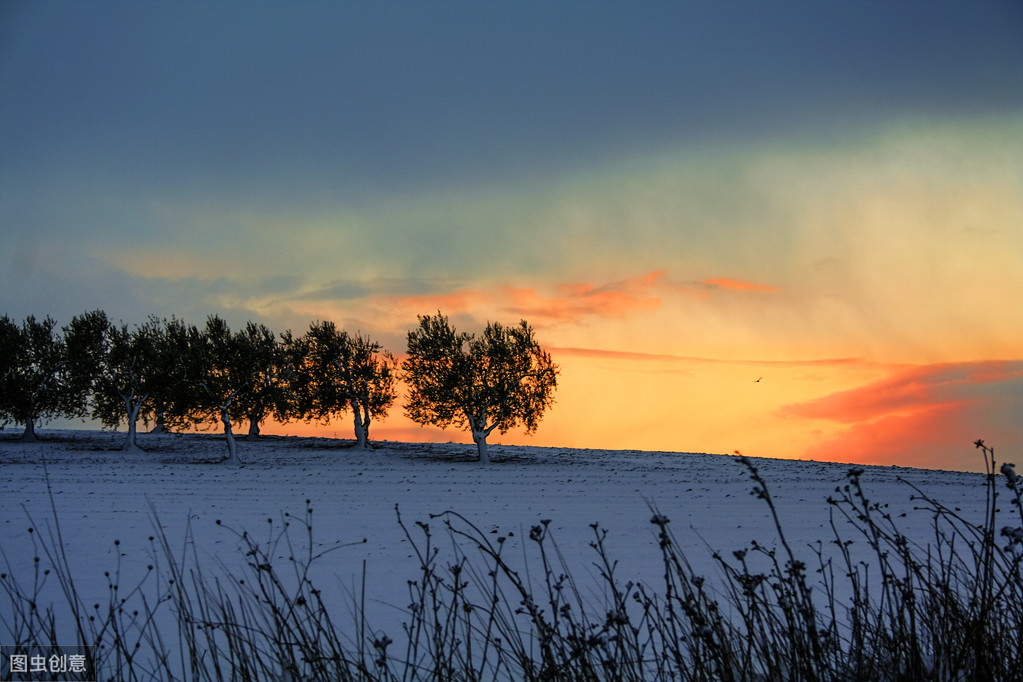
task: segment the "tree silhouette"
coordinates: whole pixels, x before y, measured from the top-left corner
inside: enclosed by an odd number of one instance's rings
[[[439,311],[435,316],[419,316],[419,327],[408,333],[408,355],[402,366],[404,379],[409,389],[405,405],[406,416],[418,423],[446,427],[451,424],[469,430],[478,448],[480,462],[489,463],[487,438],[496,428],[501,434],[521,424],[529,434],[535,431],[545,411],[552,405],[559,369],[537,342],[532,329],[524,319],[516,326],[506,327],[498,323],[488,323],[481,336],[456,332]]]
[[[385,417],[396,397],[396,360],[389,352],[382,350],[380,344],[358,334],[352,335],[337,329],[332,321],[313,322],[303,339],[305,347],[304,378],[305,413],[310,418],[327,421],[352,409],[357,447],[367,448],[371,419]]]
[[[235,342],[244,349],[253,368],[249,385],[237,398],[237,414],[249,420],[248,436],[255,437],[260,434],[260,425],[271,414],[279,421],[285,421],[290,417],[293,401],[290,394],[290,377],[295,368],[291,350],[294,346],[289,330],[282,335],[282,340],[278,340],[274,332],[265,325],[248,321],[244,329],[236,333]]]
[[[105,312],[101,310],[95,310],[75,316],[63,330],[63,335],[66,358],[66,368],[62,390],[67,394],[63,410],[64,415],[70,417],[87,417],[89,410],[89,400],[94,390],[94,382],[101,370],[106,350],[106,334],[110,324]]]
[[[186,428],[191,423],[187,417],[190,405],[194,399],[193,385],[196,371],[192,357],[198,342],[199,331],[195,326],[175,317],[161,321],[152,315],[148,320],[153,327],[155,350],[153,361],[155,367],[149,382],[150,399],[142,404],[140,415],[144,422],[153,425],[152,432],[161,433],[173,428]]]
[[[273,351],[268,353],[265,343],[267,333],[272,334],[264,327],[250,323],[246,330],[233,334],[224,320],[218,316],[210,316],[203,331],[190,337],[189,352],[186,357],[186,386],[191,391],[188,402],[177,402],[174,411],[194,426],[218,422],[222,424],[228,448],[227,462],[240,463],[232,424],[244,417],[243,407],[247,398],[267,381],[273,381],[277,368]]]
[[[163,329],[157,317],[150,317],[147,322],[132,329],[127,324],[109,325],[106,331],[103,358],[93,383],[92,416],[108,428],[115,428],[125,422],[128,428],[127,437],[122,449],[128,451],[140,451],[136,441],[137,423],[144,408],[148,406],[153,395],[159,391],[166,377],[159,360]]]
[[[19,327],[5,315],[0,320],[0,419],[5,424],[13,422],[24,424],[22,440],[30,442],[37,440],[35,429],[37,419],[45,420],[74,411],[80,400],[73,392],[69,376],[66,344],[57,330],[56,322],[49,316],[40,321],[30,314]]]

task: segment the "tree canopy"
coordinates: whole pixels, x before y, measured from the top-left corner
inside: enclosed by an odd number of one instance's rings
[[[254,437],[259,435],[261,423],[271,414],[280,421],[286,421],[293,412],[294,401],[291,392],[291,381],[298,362],[294,355],[294,343],[288,330],[279,341],[275,332],[264,325],[250,321],[235,334],[234,343],[244,354],[249,365],[249,382],[245,390],[237,395],[237,417],[249,420],[248,434]]]
[[[155,346],[153,360],[154,365],[149,386],[151,391],[150,400],[143,403],[139,416],[148,424],[153,424],[154,431],[161,432],[171,428],[184,428],[189,426],[189,405],[193,398],[197,370],[190,358],[198,341],[199,332],[197,328],[175,317],[158,322],[156,317],[150,317],[150,322],[156,324],[154,336]]]
[[[308,418],[325,420],[352,410],[357,447],[367,448],[371,419],[385,417],[396,397],[397,363],[393,355],[381,348],[380,344],[359,334],[352,335],[343,330],[338,330],[332,321],[313,322],[303,339],[305,346],[305,360],[304,365],[306,406],[304,410]]]
[[[278,362],[273,331],[251,322],[246,329],[233,334],[226,322],[218,316],[210,316],[204,329],[198,333],[189,333],[188,351],[185,360],[188,391],[187,395],[179,395],[172,409],[176,416],[195,426],[221,422],[227,442],[229,461],[239,462],[232,424],[242,419],[253,403],[252,396],[268,383],[276,380]]]
[[[419,326],[408,333],[408,355],[402,365],[404,379],[408,387],[405,414],[416,423],[446,427],[450,425],[469,430],[478,448],[481,463],[489,461],[486,439],[495,429],[502,433],[520,425],[529,433],[534,432],[546,410],[552,405],[559,370],[536,340],[533,330],[524,319],[517,326],[507,326],[494,322],[488,323],[481,336],[456,331],[440,311],[435,315],[419,316]]]
[[[39,321],[32,314],[19,325],[5,315],[0,320],[0,419],[5,424],[14,422],[26,425],[23,440],[36,441],[36,419],[49,419],[67,412],[74,412],[80,397],[74,394],[69,376],[68,350],[53,318],[47,317]]]
[[[92,416],[100,421],[106,428],[115,428],[125,422],[128,427],[128,434],[124,446],[125,450],[138,449],[136,437],[138,419],[165,380],[159,359],[159,355],[164,329],[157,317],[151,317],[145,324],[131,328],[126,324],[115,325],[111,324],[106,328],[103,355],[93,382]]]

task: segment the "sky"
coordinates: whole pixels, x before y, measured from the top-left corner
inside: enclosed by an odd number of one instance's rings
[[[320,318],[371,336],[400,356],[418,315],[442,311],[458,329],[479,332],[487,321],[529,321],[561,370],[556,403],[533,436],[511,431],[490,442],[574,447],[710,452],[969,470],[983,469],[972,441],[982,437],[1010,462],[1023,450],[1023,7],[1018,2],[787,2],[199,3],[3,1],[0,13],[0,315],[70,317],[96,307],[127,323],[174,315],[198,324],[214,313],[239,326],[249,319],[300,333]],[[402,416],[400,405],[370,432],[376,439],[469,441],[469,434],[420,427]],[[351,436],[348,422],[282,425],[279,432]]]

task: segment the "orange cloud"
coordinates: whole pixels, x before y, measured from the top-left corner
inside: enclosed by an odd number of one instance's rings
[[[970,443],[980,437],[1006,449],[1018,451],[1023,444],[1023,431],[1015,407],[1023,390],[1023,361],[986,361],[966,363],[945,363],[912,367],[900,370],[882,380],[803,403],[786,405],[780,411],[784,416],[835,421],[849,425],[835,436],[806,450],[804,457],[863,463],[898,462],[909,466],[979,470],[981,461],[972,454]]]
[[[445,294],[408,295],[388,298],[388,302],[393,306],[405,310],[413,310],[419,314],[430,313],[439,310],[446,312],[458,313],[467,311],[473,306],[489,302],[493,296],[483,292],[473,291],[457,291]]]
[[[718,288],[744,291],[769,292],[777,292],[781,290],[777,287],[750,283],[725,277],[718,277],[720,278],[704,279],[701,283],[705,286],[714,289]]]
[[[593,358],[650,361],[699,360],[695,358],[689,358],[668,354],[658,354],[638,352],[583,348],[567,347],[555,347],[550,349],[551,352],[560,355]]]
[[[902,412],[911,412],[940,403],[956,402],[980,397],[1003,384],[1023,383],[1023,361],[988,361],[967,363],[944,363],[912,367],[900,370],[885,379],[852,389],[835,393],[810,402],[782,407],[783,412],[800,417],[829,419],[851,423]]]
[[[726,278],[710,279],[679,284],[668,281],[666,270],[655,270],[640,276],[602,283],[570,282],[524,287],[509,283],[471,289],[458,289],[434,282],[424,282],[427,293],[407,293],[417,289],[413,280],[343,281],[292,297],[276,297],[273,302],[275,309],[286,309],[295,314],[312,314],[327,318],[375,320],[378,326],[388,329],[404,326],[417,315],[436,311],[470,320],[494,319],[509,313],[545,324],[577,324],[588,318],[622,318],[632,313],[654,311],[662,306],[662,297],[680,294],[705,298],[714,290],[769,292],[779,289]],[[394,291],[396,285],[405,291]]]
[[[510,300],[504,309],[519,314],[565,322],[575,322],[585,316],[609,317],[619,317],[636,310],[652,310],[660,307],[661,299],[651,294],[666,271],[659,270],[640,277],[618,281],[599,286],[588,283],[562,283],[557,286],[557,297],[545,298],[537,294],[534,289],[503,288]]]
[[[657,286],[658,281],[665,273],[661,270],[639,277],[596,286],[589,283],[564,283],[557,285],[557,297],[546,298],[536,293],[536,289],[502,288],[509,299],[503,309],[521,315],[563,322],[576,322],[586,316],[609,317],[619,317],[636,310],[652,310],[660,307],[661,299],[650,292]]]
[[[548,322],[577,322],[586,317],[621,317],[633,311],[657,309],[661,299],[650,292],[664,271],[658,271],[639,277],[598,286],[588,283],[562,283],[554,286],[551,295],[543,293],[536,288],[524,288],[507,285],[499,286],[495,289],[419,295],[388,296],[371,299],[373,306],[410,316],[440,310],[447,314],[471,313],[488,316],[501,312]]]
[[[674,361],[690,363],[699,363],[761,367],[777,366],[790,367],[806,366],[813,367],[830,367],[876,365],[876,363],[870,363],[861,358],[850,357],[844,358],[828,358],[793,360],[723,359],[719,358],[677,355],[575,347],[555,347],[550,350],[559,354],[583,357],[648,361]]]
[[[983,428],[983,409],[976,404],[966,401],[922,406],[911,412],[884,416],[869,422],[853,424],[833,437],[809,448],[803,454],[803,458],[871,465],[897,465],[920,468],[981,471],[983,467],[982,460],[975,455],[971,443],[988,431]]]
[[[563,322],[575,322],[586,316],[621,316],[636,310],[650,310],[658,308],[661,302],[657,296],[642,297],[614,289],[599,289],[587,284],[563,284],[558,287],[561,296],[556,298],[546,298],[538,294],[535,289],[518,289],[504,286],[503,291],[508,299],[503,306],[504,310],[523,316]]]

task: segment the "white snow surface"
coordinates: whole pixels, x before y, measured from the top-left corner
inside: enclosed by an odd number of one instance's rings
[[[22,444],[9,432],[0,437],[0,547],[9,565],[0,568],[30,582],[34,552],[28,527],[43,535],[58,522],[79,590],[87,601],[104,601],[108,585],[103,573],[119,568],[125,585],[152,563],[149,537],[154,535],[153,512],[174,550],[181,553],[189,526],[197,555],[208,573],[233,571],[244,562],[238,538],[216,522],[263,539],[290,514],[301,518],[309,500],[317,549],[350,543],[318,560],[313,575],[339,625],[354,623],[350,605],[364,593],[371,628],[398,639],[409,599],[407,581],[418,577],[418,563],[396,520],[396,506],[410,528],[417,521],[431,523],[437,545],[450,551],[451,543],[434,514],[456,510],[491,537],[507,536],[506,557],[536,556],[528,530],[545,518],[580,588],[599,591],[592,547],[594,521],[608,530],[606,545],[618,565],[618,578],[659,586],[662,571],[650,504],[671,520],[671,528],[695,568],[710,577],[720,574],[710,556],[714,550],[727,557],[755,540],[770,547],[778,542],[765,502],[749,495],[753,483],[733,455],[492,446],[490,467],[475,462],[476,445],[379,442],[367,452],[351,448],[351,441],[302,437],[239,438],[240,467],[217,462],[227,454],[223,437],[209,434],[138,435],[143,452],[122,452],[123,433],[42,430],[39,444]],[[754,459],[777,505],[789,544],[813,568],[813,546],[833,540],[827,498],[844,482],[849,465],[828,462]],[[884,502],[908,537],[925,544],[931,535],[931,515],[914,509],[913,491],[901,478],[980,524],[984,502],[983,474],[885,467],[864,467],[863,483],[871,499]]]

